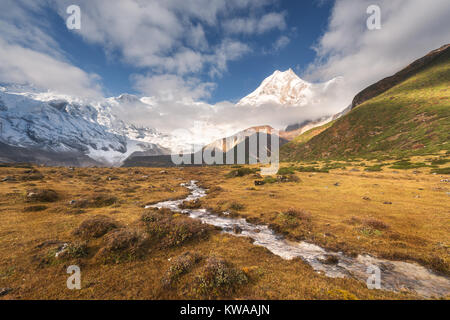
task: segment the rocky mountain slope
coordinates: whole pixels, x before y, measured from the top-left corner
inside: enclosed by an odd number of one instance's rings
[[[372,158],[390,156],[399,157],[413,155],[434,153],[450,149],[450,86],[450,46],[446,45],[412,64],[389,79],[398,79],[390,84],[391,88],[376,96],[377,90],[372,89],[384,87],[383,81],[362,91],[355,99],[356,103],[363,101],[364,97],[368,99],[355,107],[351,112],[329,124],[319,128],[324,130],[308,131],[290,143],[281,148],[281,159],[288,160],[331,158],[366,157]]]

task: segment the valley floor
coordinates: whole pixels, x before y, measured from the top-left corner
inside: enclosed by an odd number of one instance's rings
[[[350,256],[365,253],[390,260],[414,262],[424,266],[445,277],[450,277],[450,175],[430,171],[445,172],[446,163],[441,156],[439,166],[431,167],[432,158],[411,159],[411,163],[397,163],[397,170],[393,161],[380,164],[361,161],[330,163],[283,163],[278,176],[271,179],[261,177],[255,168],[225,166],[181,168],[68,168],[0,166],[0,286],[0,299],[216,299],[226,298],[247,299],[407,299],[422,298],[412,291],[394,292],[368,289],[365,283],[349,278],[344,279],[330,278],[316,272],[301,259],[285,260],[252,243],[249,239],[224,233],[215,228],[205,226],[183,215],[165,210],[143,209],[147,205],[165,200],[186,198],[190,191],[179,184],[195,180],[209,192],[199,201],[184,204],[189,208],[207,208],[219,214],[244,218],[250,222],[267,225],[290,240],[311,242],[333,251],[341,251]],[[81,270],[81,290],[67,290],[67,268],[77,264]],[[255,185],[255,181],[264,181],[264,185]],[[409,164],[421,163],[422,167]]]

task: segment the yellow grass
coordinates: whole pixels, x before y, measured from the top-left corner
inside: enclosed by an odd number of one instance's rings
[[[0,168],[0,177],[13,176],[17,181],[0,182],[0,288],[12,288],[11,292],[0,299],[160,299],[205,298],[197,294],[194,282],[208,256],[221,256],[247,274],[250,280],[230,296],[220,296],[220,298],[285,299],[406,299],[416,297],[411,293],[398,294],[367,289],[364,283],[350,279],[332,279],[316,273],[305,263],[298,259],[286,261],[264,249],[253,245],[246,239],[211,231],[208,239],[191,241],[176,247],[165,249],[151,248],[144,258],[112,264],[104,264],[93,258],[102,244],[102,239],[91,239],[88,243],[89,253],[88,257],[65,260],[51,259],[44,263],[42,258],[49,257],[53,246],[37,247],[44,242],[51,240],[74,242],[79,240],[72,233],[84,220],[98,214],[110,216],[124,226],[133,229],[144,211],[144,205],[164,200],[185,197],[188,193],[179,183],[195,179],[209,188],[220,186],[222,190],[216,188],[202,203],[216,210],[227,210],[232,200],[241,204],[245,207],[234,214],[276,226],[289,237],[307,240],[329,248],[351,252],[362,252],[405,260],[413,260],[448,273],[449,253],[449,207],[448,184],[440,182],[440,176],[427,173],[413,174],[409,171],[396,174],[388,170],[376,173],[352,172],[337,169],[328,174],[295,173],[302,180],[297,183],[278,183],[254,187],[255,177],[225,178],[231,167],[203,167],[205,168],[137,169],[99,169],[37,168],[44,176],[43,180],[21,181],[27,168]],[[181,279],[171,290],[162,288],[161,281],[173,258],[186,251],[196,252],[204,258]],[[106,207],[74,209],[68,201],[90,198],[95,192],[118,197],[118,203]],[[284,226],[278,215],[289,208],[305,210],[311,214],[311,221],[293,228]],[[59,201],[48,203],[27,203],[27,191],[35,188],[55,190],[60,196]],[[82,274],[82,290],[70,290],[66,288],[66,268],[71,264],[80,265]],[[364,227],[364,221],[371,218],[382,221],[390,227],[376,234]],[[45,205],[45,210],[34,212],[24,210],[33,205]],[[361,220],[361,224],[348,223],[354,217]],[[384,205],[383,201],[391,201],[393,205]],[[364,195],[370,197],[371,201],[363,200]]]

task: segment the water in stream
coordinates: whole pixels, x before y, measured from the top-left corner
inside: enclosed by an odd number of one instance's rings
[[[450,280],[446,277],[438,275],[417,264],[380,259],[367,255],[359,255],[355,258],[347,256],[339,252],[330,252],[316,245],[305,242],[291,242],[278,235],[267,226],[248,223],[245,219],[241,219],[219,216],[204,209],[179,209],[182,201],[191,201],[206,196],[206,191],[198,186],[194,180],[187,184],[182,184],[192,192],[185,199],[162,202],[146,207],[167,208],[173,211],[184,213],[195,219],[199,219],[205,223],[222,228],[223,232],[242,237],[248,237],[254,240],[253,244],[265,247],[274,254],[288,260],[298,257],[309,264],[315,270],[324,274],[329,277],[352,277],[366,282],[373,273],[373,266],[378,267],[381,272],[381,289],[398,292],[405,289],[414,291],[420,295],[428,298],[445,296],[450,294]],[[330,264],[324,263],[326,257],[332,255],[338,259],[338,264]],[[238,227],[243,232],[237,233],[233,232]]]

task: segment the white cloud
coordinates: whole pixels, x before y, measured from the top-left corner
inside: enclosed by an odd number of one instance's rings
[[[359,1],[345,0],[337,0],[334,6],[327,31],[323,35],[316,46],[317,58],[309,67],[305,77],[311,80],[327,80],[336,76],[343,76],[347,81],[348,86],[341,96],[350,102],[356,93],[371,84],[398,71],[416,59],[448,42],[450,38],[449,2],[445,0],[436,0],[431,2],[419,0],[400,0],[394,1],[386,0],[376,1],[381,9],[381,30],[368,30],[366,26],[366,20],[369,16],[366,12],[367,7],[374,2],[370,0]]]
[[[139,75],[134,75],[132,78],[135,84],[136,89],[137,89],[144,94],[157,97],[159,100],[166,101],[177,101],[181,100],[188,101],[186,100],[194,101],[210,97],[211,91],[215,88],[215,84],[210,82],[202,82],[195,78],[189,78],[185,79],[176,75],[167,74],[163,75],[151,75],[147,76]]]
[[[203,72],[213,74],[225,71],[227,62],[234,59],[232,55],[224,55],[216,49],[224,44],[235,44],[239,42],[236,38],[230,41],[221,33],[219,20],[225,19],[236,14],[236,10],[242,10],[243,14],[248,14],[256,8],[260,10],[267,5],[279,0],[247,0],[243,1],[233,0],[228,1],[220,0],[150,0],[146,1],[134,0],[125,1],[89,0],[77,0],[82,12],[82,26],[78,33],[88,42],[101,44],[109,52],[119,53],[125,62],[136,67],[147,68],[157,73],[169,73],[181,75]],[[260,32],[275,28],[285,28],[284,15],[270,12],[262,16],[256,28]],[[61,16],[66,17],[65,8],[73,0],[55,1]],[[212,29],[219,34],[209,41],[205,31],[206,27]]]
[[[280,36],[282,37],[279,37],[275,43],[274,42],[273,49],[276,51],[282,50],[284,48],[290,43],[290,41],[289,37],[285,36]]]
[[[252,50],[250,47],[242,42],[229,39],[225,39],[220,45],[215,48],[214,54],[207,57],[208,60],[211,60],[214,64],[211,68],[209,73],[212,77],[217,76],[221,76],[222,73],[227,70],[227,65],[228,61],[233,61],[238,59]]]
[[[286,28],[285,15],[284,13],[277,13],[273,12],[264,15],[260,17],[247,17],[235,18],[228,20],[224,22],[224,28],[227,33],[232,34],[262,34],[269,31],[274,29],[283,30]]]
[[[15,45],[10,45],[0,39],[0,81],[9,83],[30,84],[42,89],[51,89],[60,93],[68,94],[81,97],[100,97],[100,88],[96,82],[98,80],[98,76],[84,72],[84,71],[65,62],[56,59],[46,54],[38,52],[34,50]]]
[[[0,81],[6,83],[31,84],[40,89],[50,89],[61,93],[85,97],[101,97],[101,92],[97,75],[87,73],[68,62],[65,57],[63,52],[56,41],[48,35],[50,26],[41,16],[45,16],[45,3],[16,0],[4,0],[0,4]]]
[[[143,1],[139,0],[119,1],[95,0],[72,0],[32,2],[23,0],[3,0],[0,5],[0,38],[6,43],[2,51],[5,56],[2,62],[2,80],[32,82],[36,85],[73,94],[81,93],[91,95],[95,92],[99,93],[98,77],[87,73],[71,64],[57,42],[51,37],[52,31],[48,14],[55,8],[63,20],[67,18],[66,7],[73,4],[79,5],[81,9],[81,30],[71,30],[77,33],[87,42],[101,45],[109,58],[120,59],[127,64],[141,69],[143,74],[162,75],[171,74],[192,85],[192,78],[198,78],[201,74],[216,77],[226,72],[228,63],[239,58],[252,51],[248,45],[223,33],[221,22],[237,15],[245,15],[260,16],[256,28],[258,33],[277,28],[281,29],[285,27],[284,14],[266,12],[266,7],[280,0],[153,0]],[[204,84],[198,83],[190,97],[206,97],[209,95],[201,92],[211,90],[211,85],[207,80]],[[12,52],[17,52],[19,56],[33,59],[26,62],[10,60]],[[53,71],[44,77],[38,74],[47,68],[43,63],[51,63],[48,69]],[[208,38],[206,29],[218,34]],[[171,81],[174,85],[173,92],[179,88],[178,81]],[[141,76],[140,85],[147,76]],[[141,84],[138,88],[146,88]]]

